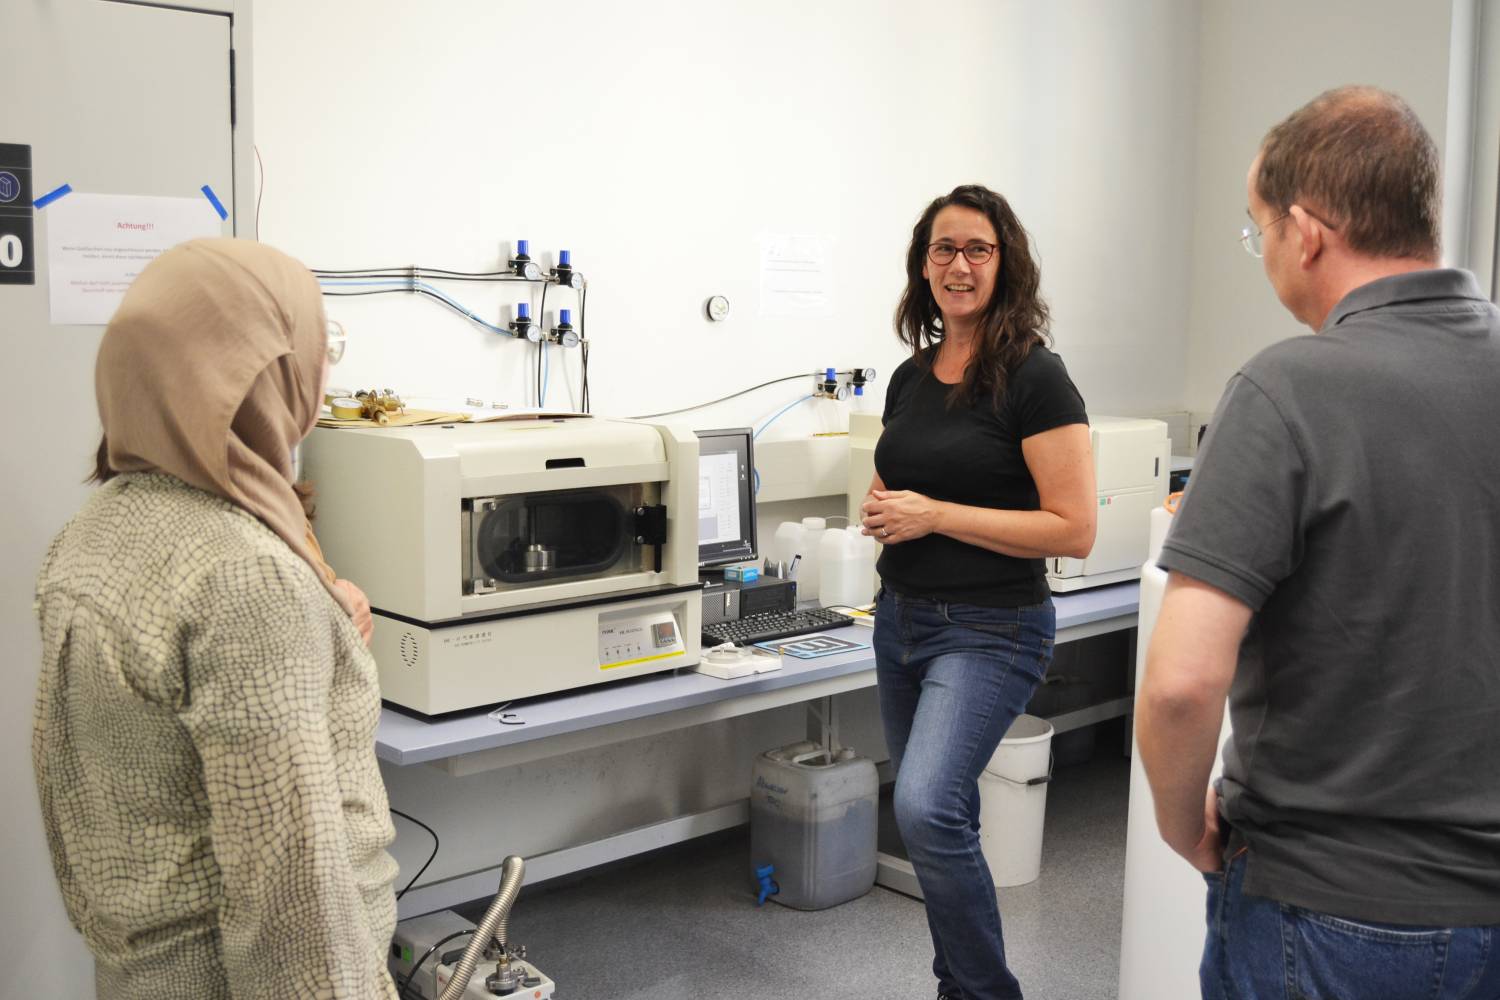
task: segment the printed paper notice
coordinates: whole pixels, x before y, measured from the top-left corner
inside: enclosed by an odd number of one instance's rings
[[[108,323],[127,287],[147,264],[170,247],[193,238],[221,236],[223,224],[208,199],[70,193],[43,210],[47,230],[51,323],[55,325],[100,325]]]
[[[760,315],[774,317],[827,316],[832,314],[831,285],[828,267],[828,240],[820,237],[778,235],[761,237],[761,270]]]

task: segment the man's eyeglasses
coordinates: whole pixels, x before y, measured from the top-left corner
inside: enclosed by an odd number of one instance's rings
[[[949,264],[955,259],[958,253],[962,252],[968,262],[974,265],[980,265],[988,262],[998,248],[996,244],[982,243],[970,243],[961,248],[949,243],[930,243],[927,248],[928,259],[934,264],[941,266]]]
[[[1291,216],[1289,211],[1268,222],[1265,226],[1258,225],[1247,209],[1246,214],[1250,221],[1250,225],[1242,228],[1239,238],[1247,253],[1258,259],[1263,257],[1265,231]],[[1330,231],[1338,231],[1336,227],[1304,208],[1303,212]]]
[[[344,353],[347,341],[347,335],[341,324],[336,321],[328,320],[326,326],[327,354],[329,365],[335,365],[340,361]]]
[[[1257,224],[1247,209],[1246,214],[1250,221],[1250,225],[1242,228],[1240,234],[1240,241],[1248,254],[1258,259],[1263,257],[1265,231],[1280,222],[1290,217],[1290,212],[1284,213],[1269,222],[1263,227]]]

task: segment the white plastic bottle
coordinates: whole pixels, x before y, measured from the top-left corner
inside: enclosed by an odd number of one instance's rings
[[[820,581],[819,600],[823,606],[841,605],[855,606],[867,603],[872,600],[875,588],[874,569],[876,546],[873,538],[863,534],[859,526],[850,526],[842,530],[832,529],[826,531],[820,545],[819,562]]]
[[[777,526],[772,543],[771,558],[775,563],[779,563],[784,573],[799,549],[802,532],[801,522],[791,521],[783,521]]]
[[[817,596],[820,606],[848,604],[846,594],[851,590],[854,555],[854,547],[846,530],[830,529],[824,532],[819,544],[818,556],[820,584]]]
[[[817,600],[820,593],[819,546],[826,528],[826,519],[822,517],[804,517],[801,522],[801,528],[795,555],[800,556],[794,577],[797,582],[798,601]]]
[[[856,606],[873,602],[879,585],[875,567],[878,555],[878,546],[874,537],[864,534],[860,526],[851,524],[847,529],[852,539],[854,553],[853,568],[851,574],[851,592],[843,603]]]

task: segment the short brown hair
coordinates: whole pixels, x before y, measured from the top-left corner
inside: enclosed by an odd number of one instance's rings
[[[1432,259],[1440,255],[1441,192],[1438,154],[1433,140],[1409,105],[1400,96],[1374,87],[1350,86],[1326,91],[1271,129],[1261,144],[1261,164],[1255,182],[1259,197],[1282,214],[1297,202],[1335,227],[1351,249],[1369,256]]]

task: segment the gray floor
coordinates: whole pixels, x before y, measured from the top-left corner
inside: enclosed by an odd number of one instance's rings
[[[527,945],[531,959],[558,983],[558,1000],[775,1000],[797,998],[931,1000],[936,991],[922,903],[879,887],[865,897],[825,911],[801,912],[770,904],[757,908],[747,872],[748,831],[742,829],[682,845],[600,872],[522,892],[510,923],[514,937]],[[1041,879],[1031,885],[1000,890],[1008,957],[1029,999],[1113,1000],[1116,996],[1129,767],[1126,759],[1112,756],[1058,770],[1049,790]],[[486,900],[464,914],[477,920]]]

